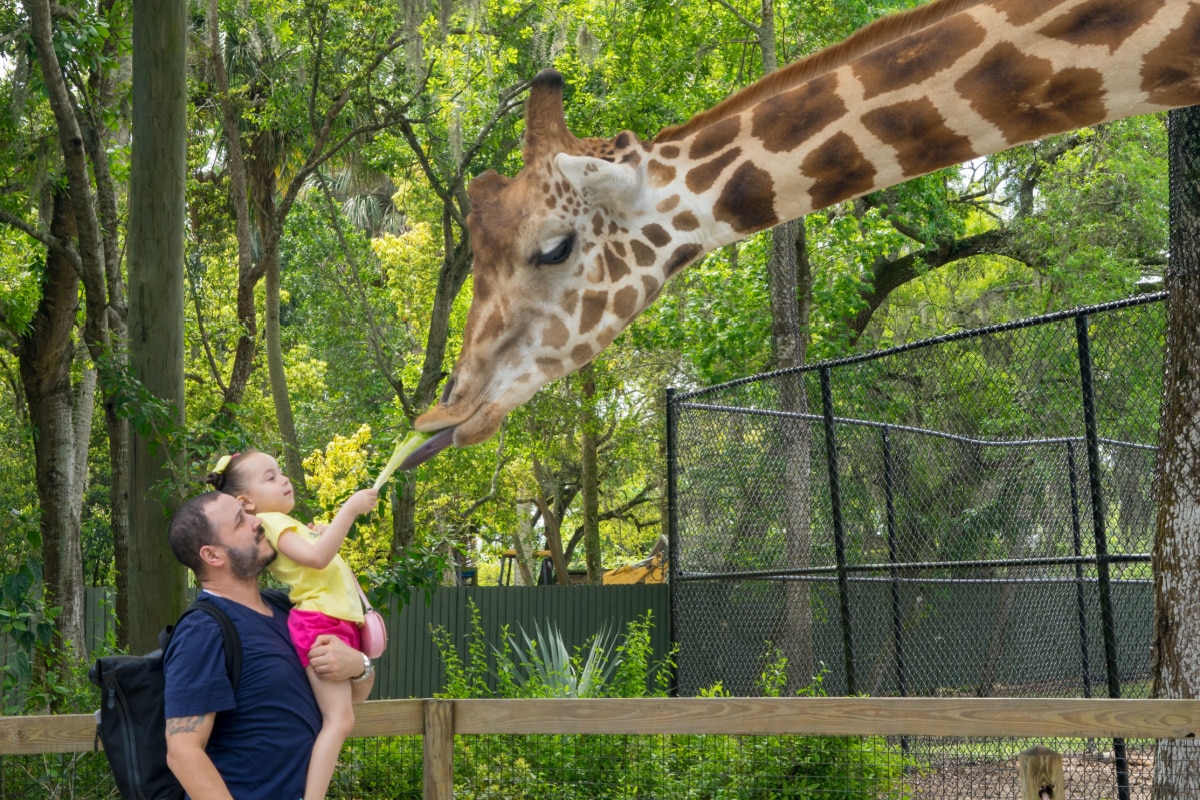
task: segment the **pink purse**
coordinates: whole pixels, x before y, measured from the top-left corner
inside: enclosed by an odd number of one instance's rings
[[[360,587],[358,587],[359,593],[364,606],[364,620],[360,625],[361,648],[363,653],[369,658],[374,659],[379,658],[385,650],[387,645],[387,632],[385,622],[381,614],[374,610]]]

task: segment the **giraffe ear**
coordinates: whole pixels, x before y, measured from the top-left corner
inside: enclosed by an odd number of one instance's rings
[[[616,164],[597,158],[560,153],[555,158],[555,163],[562,174],[581,195],[587,205],[602,205],[616,207],[627,207],[632,205],[642,188],[642,175],[637,167],[626,164]]]

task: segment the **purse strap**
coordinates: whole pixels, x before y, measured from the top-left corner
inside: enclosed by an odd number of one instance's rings
[[[364,607],[365,612],[369,612],[374,610],[367,597],[357,580],[355,580],[355,585]]]

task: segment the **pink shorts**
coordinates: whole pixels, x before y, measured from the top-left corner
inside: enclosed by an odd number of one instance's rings
[[[289,614],[288,625],[292,641],[303,667],[309,666],[309,652],[318,636],[325,634],[331,634],[355,649],[361,649],[361,639],[358,625],[352,622],[331,617],[320,612],[292,609]]]

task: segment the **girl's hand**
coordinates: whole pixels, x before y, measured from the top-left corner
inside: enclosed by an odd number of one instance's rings
[[[356,517],[365,514],[375,507],[378,500],[379,494],[378,490],[371,488],[358,491],[345,503],[344,508],[352,512]]]

